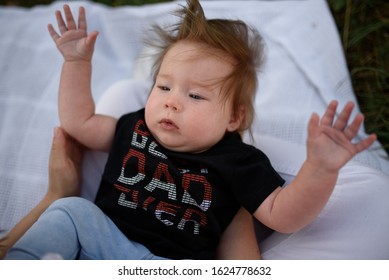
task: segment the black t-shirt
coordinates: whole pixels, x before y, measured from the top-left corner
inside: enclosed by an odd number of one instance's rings
[[[137,112],[128,114],[120,118],[117,125],[115,136],[96,199],[96,203],[113,221],[128,238],[143,244],[156,255],[173,259],[213,259],[220,237],[240,207],[244,206],[252,214],[270,193],[285,182],[272,167],[267,157],[259,150],[242,142],[238,133],[228,134],[217,144],[207,151],[197,154],[173,152],[158,145],[146,126],[144,118],[144,109]]]

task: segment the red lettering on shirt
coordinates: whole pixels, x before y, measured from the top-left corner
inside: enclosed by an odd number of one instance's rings
[[[131,141],[131,146],[122,163],[120,175],[115,186],[116,189],[122,192],[119,196],[118,201],[119,205],[134,209],[142,209],[155,216],[159,220],[168,226],[174,226],[181,230],[189,231],[193,231],[193,234],[199,234],[202,227],[207,226],[207,215],[204,213],[210,208],[212,200],[212,186],[203,174],[207,174],[207,168],[202,166],[194,167],[196,171],[190,170],[191,166],[187,166],[186,162],[181,162],[178,160],[172,164],[177,165],[176,173],[172,173],[175,169],[174,165],[170,171],[169,166],[166,162],[167,157],[159,148],[158,144],[150,139],[150,134],[143,120],[139,120],[135,126]],[[148,176],[146,179],[146,166]]]
[[[150,135],[150,133],[148,131],[144,121],[140,119],[136,124],[134,130],[134,132],[143,136],[147,136],[146,137]]]
[[[121,172],[120,177],[119,175],[118,181],[127,185],[134,185],[139,182],[143,180],[145,177],[145,164],[146,162],[145,155],[142,153],[133,149],[130,149],[123,161]],[[131,158],[136,158],[137,160],[138,174],[132,177],[126,177],[125,172],[127,163]]]
[[[176,200],[176,186],[172,177],[170,173],[169,172],[167,164],[164,163],[160,161],[154,173],[153,177],[151,181],[145,188],[147,190],[151,192],[153,192],[156,188],[161,189],[167,192],[168,196],[168,198],[172,200]]]
[[[165,219],[162,217],[171,218],[169,215],[174,217],[175,215],[176,217],[177,209],[179,209],[179,206],[168,203],[169,202],[160,201],[157,206],[155,210],[155,214],[156,218],[163,222],[165,224],[169,226],[174,225],[174,224],[171,220],[167,219]]]
[[[187,208],[182,218],[177,227],[178,228],[182,230],[187,226],[188,222],[192,224],[193,226],[193,233],[195,234],[199,234],[200,230],[200,226],[206,226],[207,222],[207,218],[205,214],[202,212],[195,209],[189,208]]]
[[[204,176],[188,173],[187,173],[183,175],[182,182],[182,187],[184,188],[185,192],[183,198],[183,202],[198,206],[199,207],[204,211],[208,210],[211,204],[212,198],[212,189],[211,185]],[[203,198],[201,202],[202,203],[197,202],[190,196],[189,191],[192,182],[197,184],[193,187],[198,188],[194,191],[201,193],[201,190],[197,189],[199,188],[199,182],[203,187],[203,194],[202,192]]]

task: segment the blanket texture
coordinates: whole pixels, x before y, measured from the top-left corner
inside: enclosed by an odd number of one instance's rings
[[[265,151],[271,159],[276,169],[286,176],[295,176],[305,157],[306,126],[312,111],[322,114],[330,101],[337,98],[341,108],[349,99],[356,102],[336,28],[325,0],[293,0],[287,1],[201,1],[207,18],[223,18],[240,19],[257,28],[265,40],[265,62],[259,73],[259,87],[255,105],[257,117],[253,128],[254,144]],[[0,237],[16,224],[43,196],[47,188],[48,176],[48,160],[54,126],[59,126],[57,107],[57,95],[62,59],[47,31],[47,23],[56,23],[54,12],[61,9],[65,2],[57,1],[50,5],[31,8],[0,7],[0,205]],[[91,2],[70,1],[71,8],[76,13],[80,4],[86,7],[89,30],[98,30],[100,34],[97,41],[93,62],[92,90],[97,103],[103,95],[115,82],[134,77],[150,80],[147,62],[142,63],[140,56],[144,49],[143,41],[152,24],[168,25],[178,19],[171,13],[178,8],[179,1],[135,7],[111,8]],[[371,149],[355,157],[350,164],[355,172],[359,168],[372,171],[383,186],[388,181],[389,166],[385,153],[377,141]],[[369,203],[375,204],[374,199],[381,195],[380,205],[389,195],[384,186]],[[389,244],[388,223],[382,225],[382,229],[386,234],[385,244]],[[286,258],[282,253],[265,255],[269,258]],[[307,249],[306,257],[315,250],[314,246]],[[357,137],[366,137],[363,127]],[[276,247],[273,242],[265,250]],[[382,254],[368,257],[383,258]],[[314,234],[312,240],[320,240]]]

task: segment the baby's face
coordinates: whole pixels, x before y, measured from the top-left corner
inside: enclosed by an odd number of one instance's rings
[[[186,41],[179,41],[168,51],[163,60],[153,88],[147,101],[145,113],[146,123],[151,133],[163,147],[175,151],[197,153],[207,150],[221,140],[227,131],[235,131],[241,123],[233,115],[230,102],[223,102],[220,93],[223,85],[219,82],[233,70],[233,64],[219,53],[210,51],[207,47],[202,44]]]

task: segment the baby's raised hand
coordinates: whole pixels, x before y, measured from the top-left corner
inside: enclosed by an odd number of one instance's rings
[[[308,127],[307,160],[319,167],[324,168],[328,171],[337,171],[350,160],[353,156],[369,147],[376,139],[376,134],[371,134],[365,139],[356,142],[352,142],[353,138],[356,136],[364,118],[362,114],[358,114],[350,124],[348,124],[351,113],[354,107],[354,103],[350,102],[346,104],[339,116],[335,119],[336,109],[338,104],[337,101],[332,101],[329,105],[321,120],[315,112],[310,119]]]
[[[57,33],[51,24],[48,25],[48,30],[54,42],[66,61],[81,61],[79,60],[91,61],[95,42],[99,32],[94,31],[87,35],[87,25],[85,13],[85,9],[81,6],[79,9],[78,25],[75,21],[69,6],[64,4],[64,12],[65,20],[64,20],[60,11],[56,11],[55,13],[60,34]]]

